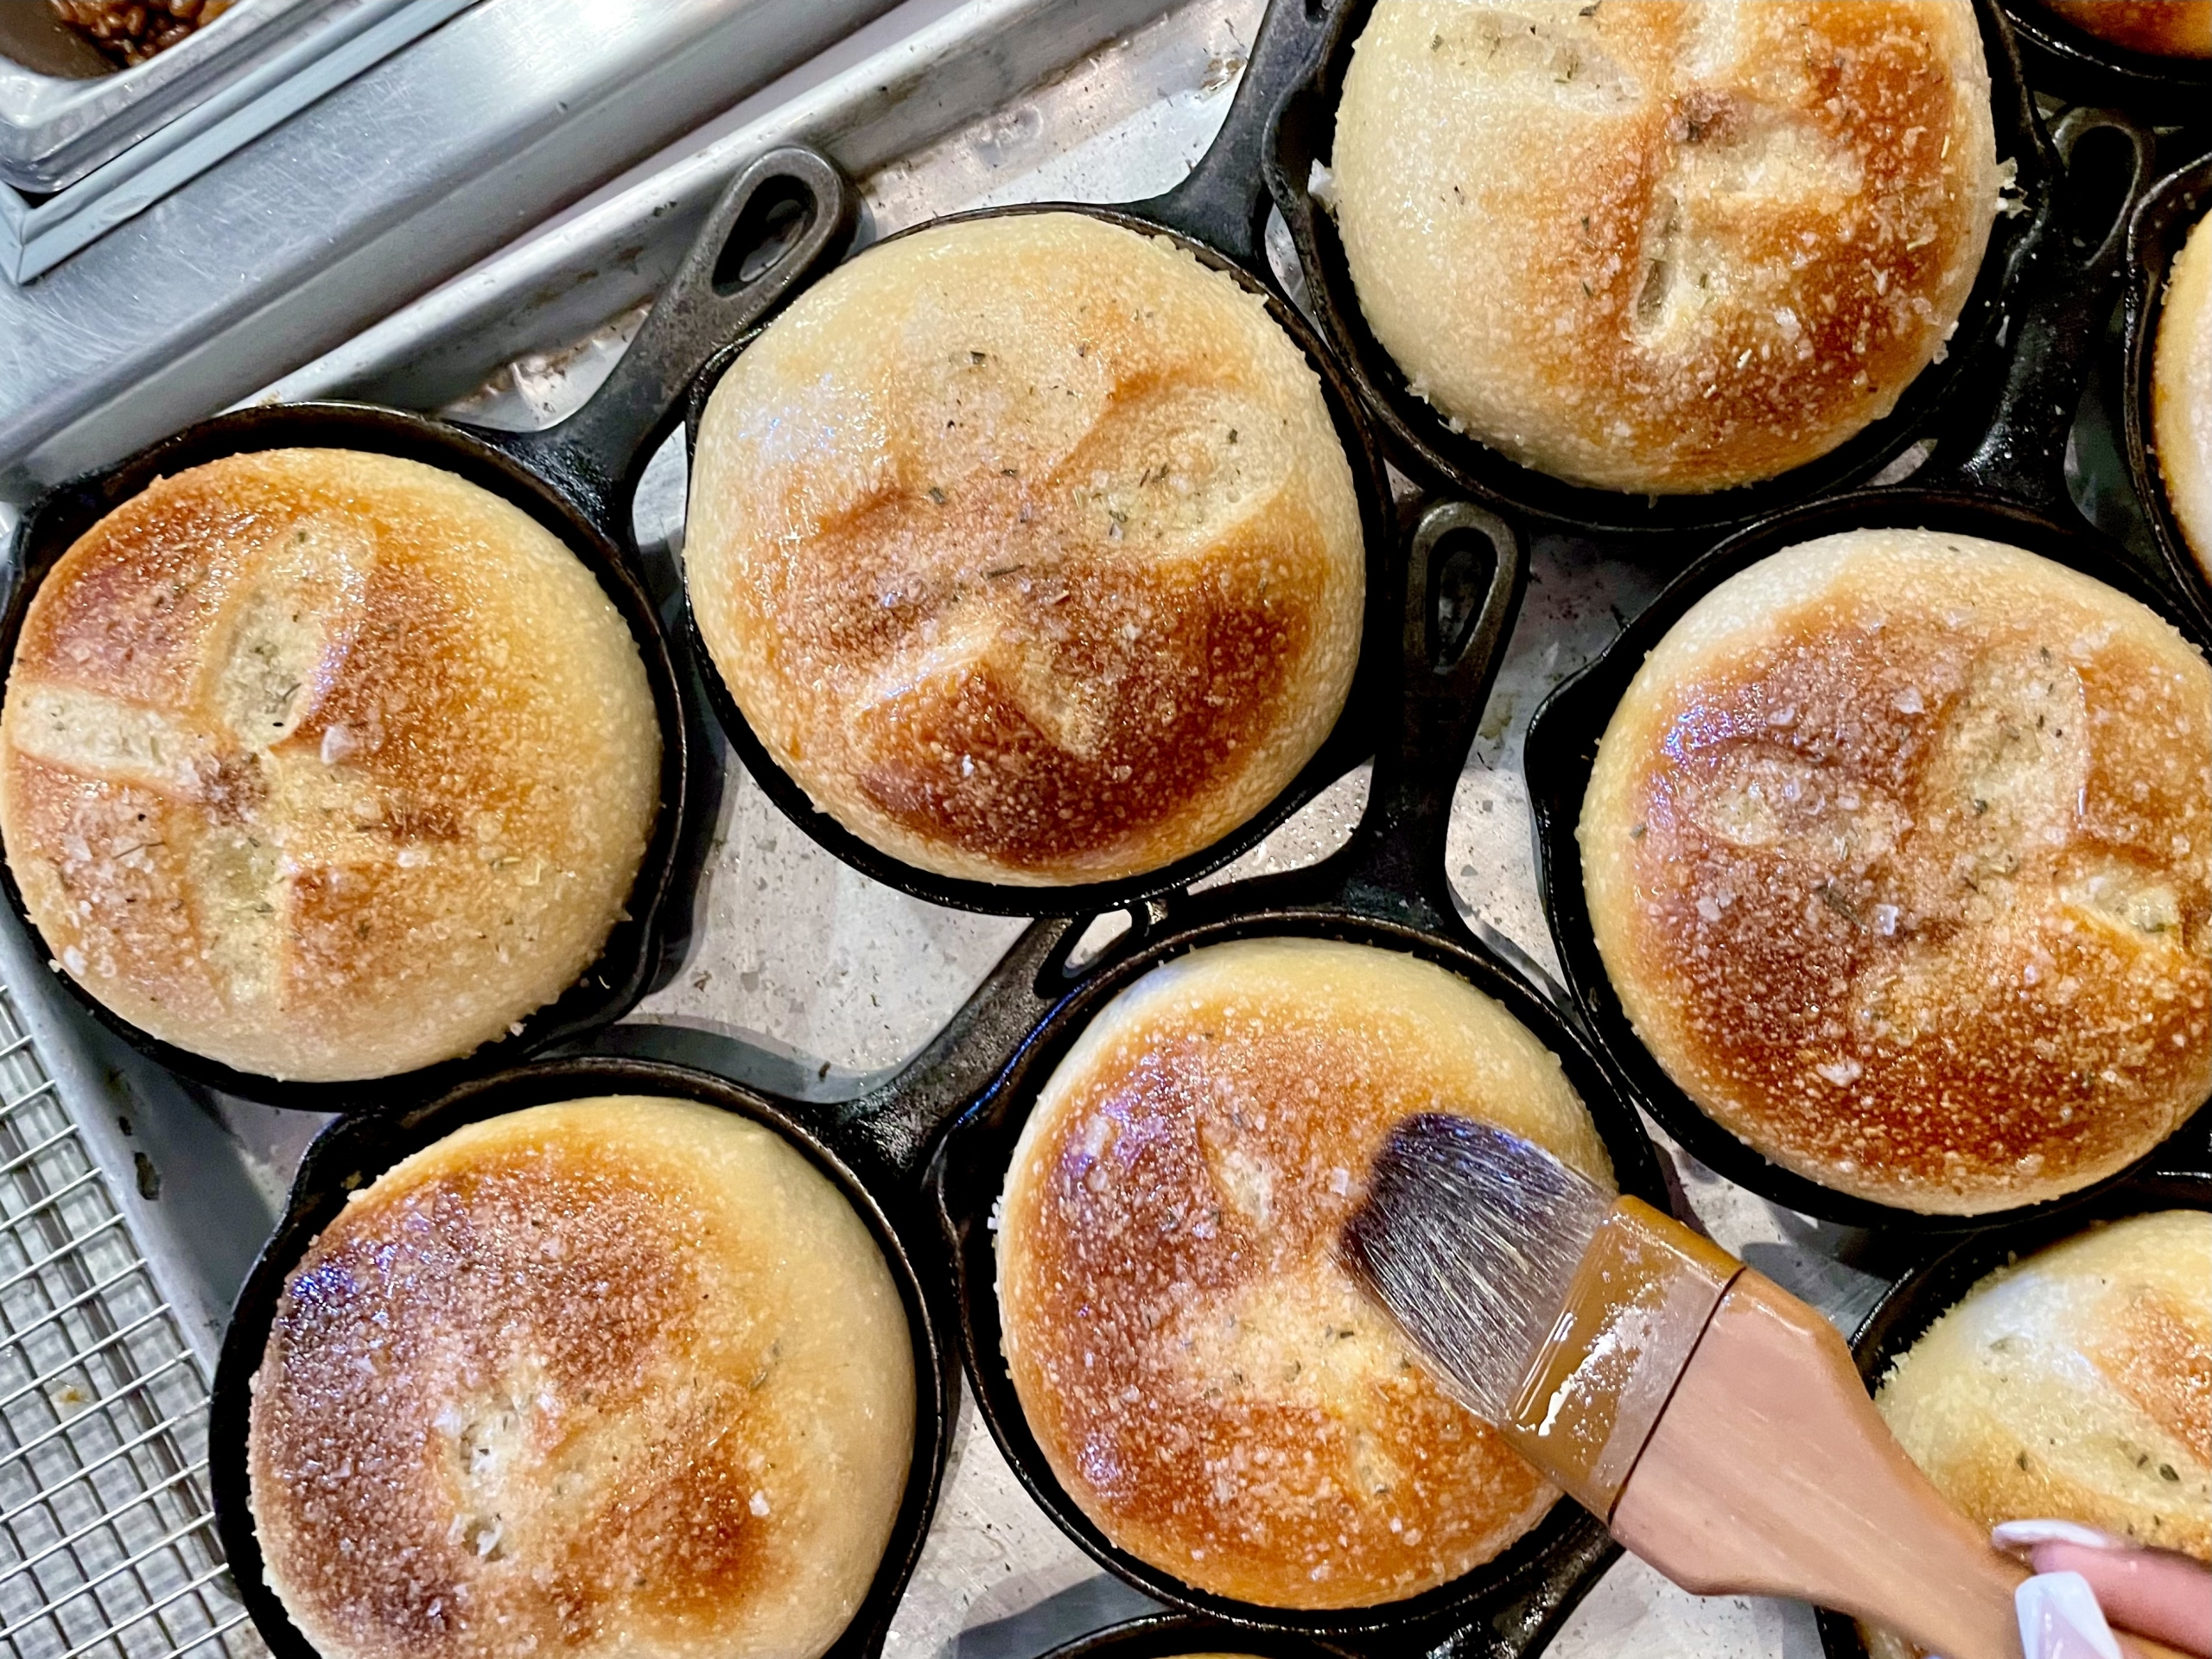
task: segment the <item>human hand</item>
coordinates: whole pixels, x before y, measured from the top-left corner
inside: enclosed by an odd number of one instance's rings
[[[2121,1659],[2122,1649],[2113,1635],[2113,1626],[2152,1639],[2197,1659],[2212,1659],[2212,1569],[2177,1552],[2145,1548],[2094,1529],[2060,1521],[2032,1520],[2004,1523],[1993,1529],[1992,1541],[1998,1548],[2026,1556],[2036,1574],[2022,1585],[2016,1599],[2025,1659]]]

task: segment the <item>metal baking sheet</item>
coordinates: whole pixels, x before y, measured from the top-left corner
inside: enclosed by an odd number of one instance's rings
[[[145,207],[122,233],[102,236],[22,288],[0,283],[0,499],[20,503],[45,485],[115,460],[254,391],[541,224],[544,219],[891,8],[893,0],[591,0],[588,5],[533,0],[472,0],[458,14]],[[384,21],[392,28],[416,15],[412,0]]]
[[[119,71],[54,18],[45,3],[14,3],[0,23],[0,179],[28,191],[51,193],[68,185],[239,75],[289,38],[359,3],[361,0],[251,0],[145,63]]]
[[[224,44],[219,31],[235,14],[255,21],[268,0],[257,0],[149,62],[123,72],[125,81],[160,67],[168,57],[206,41],[223,48],[214,61],[226,73],[187,105],[170,111],[159,124],[128,124],[101,164],[68,179],[66,187],[43,195],[0,188],[0,276],[18,285],[33,280],[359,74],[464,10],[474,0],[329,0],[314,11],[313,27],[299,27],[258,54]]]
[[[515,246],[267,389],[264,397],[364,396],[518,428],[549,424],[582,401],[607,372],[719,186],[746,157],[791,137],[822,144],[860,181],[874,235],[957,209],[1023,199],[1134,200],[1170,186],[1205,147],[1233,92],[1263,0],[979,0],[947,12],[942,0],[912,0],[875,27],[879,39],[921,20],[913,32],[836,75],[747,108],[648,177]],[[782,817],[741,770],[733,769],[684,971],[631,1018],[743,1039],[755,1083],[815,1097],[849,1093],[917,1050],[982,978],[1021,924],[940,910],[896,893],[840,865]],[[1458,791],[1449,845],[1451,876],[1465,914],[1555,972],[1536,891],[1521,749],[1529,713],[1548,690],[1602,649],[1660,585],[1663,573],[1564,537],[1535,543],[1529,594],[1485,721]],[[971,1411],[965,1408],[938,1518],[888,1649],[897,1658],[1022,1659],[1147,1605],[1089,1563],[1022,1494]],[[18,940],[0,973],[86,1060],[66,1089],[91,1116],[123,1109],[163,1123],[164,1205],[180,1296],[218,1303],[230,1258],[207,1234],[256,1237],[314,1123],[229,1100],[194,1103],[126,1059],[40,982]],[[1560,1659],[1810,1659],[1820,1651],[1809,1610],[1792,1602],[1690,1597],[1625,1560],[1598,1584],[1548,1650]],[[1688,1198],[1717,1238],[1851,1328],[1886,1282],[1869,1264],[1876,1241],[1773,1207],[1680,1158]],[[1215,881],[1307,863],[1343,842],[1365,797],[1364,772],[1348,777]],[[640,539],[682,546],[682,452],[672,441],[651,467],[638,507]]]

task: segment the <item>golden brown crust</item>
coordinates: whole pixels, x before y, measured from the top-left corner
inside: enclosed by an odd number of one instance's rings
[[[1363,590],[1362,532],[1353,480],[1311,365],[1253,295],[1163,241],[1081,215],[1043,213],[946,226],[875,248],[805,294],[732,367],[709,404],[694,467],[686,573],[702,634],[734,697],[770,753],[821,807],[867,842],[909,863],[958,878],[1039,885],[1105,880],[1159,868],[1205,847],[1258,811],[1293,779],[1335,723],[1356,666]]]
[[[1646,1046],[1705,1112],[1775,1161],[1830,1188],[1922,1211],[1971,1214],[2037,1201],[2087,1185],[2148,1152],[2206,1099],[2212,1076],[2212,671],[2169,624],[2112,588],[2018,550],[1965,537],[1901,531],[1848,533],[1788,549],[1717,588],[1678,623],[1640,670],[1603,737],[1579,830],[1592,924],[1613,987]]]
[[[1421,1110],[1478,1112],[1538,1140],[1600,1180],[1611,1179],[1603,1144],[1554,1058],[1497,1005],[1442,969],[1394,952],[1312,940],[1264,940],[1210,947],[1152,972],[1096,1017],[1039,1096],[1014,1156],[998,1220],[999,1295],[1005,1352],[1024,1414],[1058,1479],[1082,1509],[1118,1546],[1199,1589],[1267,1605],[1313,1608],[1368,1605],[1417,1594],[1485,1562],[1540,1520],[1558,1494],[1472,1415],[1445,1395],[1338,1264],[1335,1240],[1389,1126]]]
[[[769,1659],[813,1659],[845,1626],[872,1579],[907,1480],[915,1406],[911,1343],[899,1294],[866,1226],[832,1185],[772,1132],[707,1107],[666,1100],[610,1098],[536,1109],[472,1125],[400,1164],[352,1201],[289,1275],[253,1388],[249,1458],[253,1508],[270,1586],[325,1659],[486,1659],[532,1651],[692,1659],[737,1651]]]
[[[2212,0],[2042,0],[2044,7],[2084,31],[2125,48],[2156,56],[2212,57]]]
[[[156,482],[79,538],[38,589],[16,651],[0,732],[0,833],[30,912],[59,965],[114,1012],[162,1039],[251,1073],[316,1080],[387,1076],[467,1052],[563,992],[597,955],[635,880],[657,808],[660,734],[642,663],[623,620],[575,555],[517,508],[449,474],[396,457],[295,448],[233,456]]]
[[[2209,582],[2212,582],[2212,217],[2198,221],[2169,272],[2152,365],[2152,442],[2172,512],[2186,543]]]
[[[1900,1442],[1945,1495],[1980,1527],[2024,1518],[2063,1518],[2212,1561],[2212,1443],[2208,1443],[2207,1395],[2212,1389],[2212,1217],[2196,1210],[2141,1216],[2079,1235],[1987,1277],[1931,1327],[1884,1379],[1877,1401]]]
[[[1725,8],[1669,0],[1381,0],[1347,70],[1332,162],[1338,220],[1363,313],[1414,389],[1474,435],[1525,465],[1595,487],[1659,493],[1705,492],[1777,475],[1827,453],[1884,414],[1943,346],[1973,289],[1999,200],[1987,66],[1969,0],[1800,0]]]

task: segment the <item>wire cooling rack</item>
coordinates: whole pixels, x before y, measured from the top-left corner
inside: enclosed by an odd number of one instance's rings
[[[235,1596],[213,1526],[207,1479],[207,1377],[101,1170],[89,1153],[7,988],[0,986],[0,1640],[8,1659],[162,1659],[186,1654],[245,1659],[264,1653]]]

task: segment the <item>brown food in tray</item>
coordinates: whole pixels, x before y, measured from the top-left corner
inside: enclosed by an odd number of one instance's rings
[[[240,454],[164,478],[108,514],[73,545],[37,589],[17,644],[0,721],[0,824],[8,866],[55,966],[121,1019],[175,1046],[258,1076],[321,1081],[388,1076],[467,1053],[562,994],[597,957],[631,892],[658,808],[659,721],[635,639],[588,568],[520,509],[448,472],[387,455],[304,448]]]
[[[1358,1198],[1369,1163],[1395,1122],[1427,1110],[1478,1114],[1537,1141],[1600,1183],[1611,1180],[1605,1145],[1555,1057],[1497,1003],[1441,967],[1397,952],[1316,939],[1268,939],[1209,946],[1151,972],[1098,1014],[1055,1071],[1027,1120],[1011,1164],[998,1216],[998,1296],[1006,1357],[1027,1422],[1065,1491],[1118,1547],[1196,1588],[1268,1606],[1328,1610],[1394,1602],[1446,1583],[1491,1559],[1538,1523],[1559,1494],[1485,1425],[1446,1395],[1339,1264],[1337,1239]]]
[[[1942,354],[1974,287],[2001,199],[1987,64],[1970,0],[1802,0],[1726,7],[1662,0],[1379,0],[1346,72],[1327,185],[1361,310],[1414,392],[1471,435],[1522,465],[1586,486],[1657,494],[1707,493],[1775,476],[1825,454],[1891,410],[1913,378]]]
[[[237,0],[48,0],[51,10],[60,20],[79,31],[119,67],[129,67],[142,63],[184,40],[227,11]]]
[[[1713,588],[1673,627],[1643,664],[1606,728],[1583,804],[1579,835],[1591,923],[1612,986],[1643,1045],[1703,1112],[1776,1163],[1834,1190],[1921,1212],[1970,1215],[2036,1203],[2080,1189],[2133,1163],[2171,1135],[2212,1092],[2212,671],[2175,628],[2137,601],[2089,577],[2008,545],[1923,531],[1882,530],[1831,536],[1776,554]]]
[[[535,1652],[585,1659],[816,1659],[849,1623],[878,1570],[912,1468],[917,1396],[911,1335],[900,1295],[871,1231],[834,1185],[772,1129],[715,1108],[664,1098],[609,1097],[529,1109],[468,1126],[404,1160],[353,1198],[289,1275],[252,1389],[248,1458],[252,1510],[270,1587],[323,1659],[499,1659]]]
[[[2209,582],[2212,582],[2212,216],[2199,221],[2171,267],[2164,294],[2152,365],[2152,438],[2159,473],[2184,542]]]
[[[692,471],[685,574],[700,630],[734,698],[773,760],[850,832],[904,862],[954,878],[1039,886],[1112,880],[1162,868],[1210,845],[1263,809],[1300,771],[1335,725],[1357,665],[1364,592],[1363,536],[1353,476],[1313,365],[1255,295],[1166,241],[1084,215],[1046,212],[941,226],[872,248],[800,296],[730,367],[705,410]]]
[[[2153,55],[2200,58],[2212,57],[2212,0],[2041,0],[2045,8],[2088,33],[2123,48]]]

